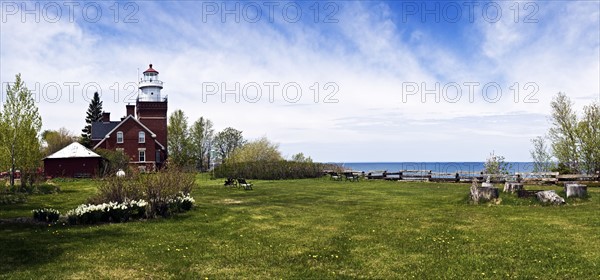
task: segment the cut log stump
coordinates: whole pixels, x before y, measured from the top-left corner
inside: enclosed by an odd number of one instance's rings
[[[499,196],[499,189],[494,187],[478,187],[472,186],[471,189],[471,200],[476,203],[489,201],[493,199],[497,199]]]
[[[551,190],[549,190],[545,191],[537,192],[536,195],[537,199],[542,203],[547,204],[554,204],[556,205],[565,204],[565,200],[561,197],[557,195],[555,191]]]
[[[523,185],[522,183],[506,182],[504,186],[503,192],[506,192],[515,193],[521,190],[523,190]]]
[[[587,196],[587,186],[582,184],[565,184],[564,190],[567,198],[570,197],[574,197],[583,198]]]

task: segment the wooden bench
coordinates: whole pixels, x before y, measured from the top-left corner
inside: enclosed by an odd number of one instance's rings
[[[345,179],[348,180],[355,182],[358,182],[359,180],[359,176],[353,172],[345,172],[344,175]]]
[[[341,175],[339,173],[335,172],[331,171],[333,172],[329,172],[329,175],[331,180],[340,181],[343,179]]]
[[[254,185],[248,182],[243,178],[238,178],[237,181],[239,187],[243,187],[245,191],[246,190],[253,190],[252,186]]]
[[[224,186],[229,187],[236,187],[236,183],[237,184],[236,180],[230,177],[226,179],[224,183]]]

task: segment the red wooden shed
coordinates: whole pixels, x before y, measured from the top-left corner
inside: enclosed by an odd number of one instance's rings
[[[45,158],[44,159],[44,172],[46,176],[55,177],[95,177],[99,169],[102,157],[79,143],[75,142],[57,152]]]

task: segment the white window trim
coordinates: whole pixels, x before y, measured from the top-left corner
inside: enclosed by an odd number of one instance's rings
[[[145,133],[144,131],[140,131],[139,133],[138,131],[138,143],[145,143]],[[142,135],[143,135],[143,138],[139,137]],[[144,141],[139,141],[142,140]]]
[[[119,145],[120,144],[124,143],[124,135],[122,131],[118,131],[116,134],[116,141]],[[121,137],[119,140],[119,133],[121,136]],[[122,141],[119,141],[120,139]]]
[[[138,150],[138,162],[146,162],[146,153],[145,149],[143,150]],[[141,155],[142,151],[144,155],[144,160],[141,160]]]

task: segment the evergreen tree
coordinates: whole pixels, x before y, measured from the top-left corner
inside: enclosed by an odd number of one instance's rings
[[[91,149],[91,136],[92,130],[91,132],[92,123],[95,122],[101,121],[102,117],[103,108],[102,107],[102,102],[100,99],[98,92],[95,92],[93,98],[90,103],[87,112],[85,120],[87,125],[82,130],[81,140],[81,144]]]

